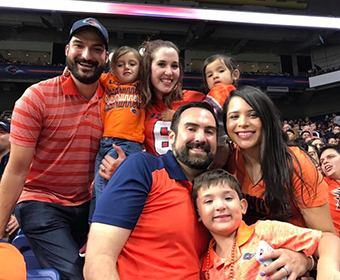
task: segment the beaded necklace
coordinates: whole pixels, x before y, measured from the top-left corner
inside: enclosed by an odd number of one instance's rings
[[[237,280],[233,277],[235,276],[234,266],[236,250],[236,241],[237,231],[236,233],[233,242],[231,252],[231,260],[229,276],[229,280]],[[206,269],[205,276],[206,280],[210,280],[210,274],[209,270],[210,262],[210,252],[215,244],[216,243],[213,243],[209,246],[207,254]]]

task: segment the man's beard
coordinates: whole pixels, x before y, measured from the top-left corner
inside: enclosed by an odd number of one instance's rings
[[[198,170],[206,170],[207,168],[212,162],[214,158],[215,154],[211,151],[211,147],[206,143],[197,143],[193,142],[195,143],[188,143],[180,148],[179,149],[175,148],[176,144],[175,142],[173,146],[172,145],[172,150],[176,159],[184,164],[189,167]],[[193,155],[189,153],[190,148],[199,148],[203,149],[206,153],[206,155],[199,155],[197,154]]]
[[[73,62],[72,58],[66,57],[66,64],[68,69],[73,75],[77,80],[84,84],[92,84],[96,82],[98,80],[102,73],[105,67],[105,65],[99,65],[98,62],[91,60],[87,60],[79,58],[75,58]],[[84,71],[79,70],[78,67],[78,63],[86,63],[95,66],[94,70]]]

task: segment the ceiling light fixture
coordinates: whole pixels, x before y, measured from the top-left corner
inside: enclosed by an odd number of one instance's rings
[[[64,12],[69,12],[93,14],[108,14],[121,15],[170,18],[194,20],[205,20],[212,21],[270,25],[307,27],[331,29],[339,29],[340,25],[340,18],[334,17],[309,16],[301,15],[294,15],[267,13],[234,11],[206,9],[187,8],[168,6],[163,6],[119,3],[97,2],[92,1],[52,0],[33,0],[29,1],[23,0],[1,0],[0,4],[0,8],[12,8],[38,10],[50,10]]]

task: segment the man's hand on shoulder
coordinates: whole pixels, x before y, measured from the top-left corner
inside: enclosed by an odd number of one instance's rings
[[[116,159],[108,155],[105,156],[100,166],[99,172],[100,176],[101,176],[107,180],[109,180],[114,172],[123,161],[125,160],[126,156],[124,152],[121,147],[118,146],[113,144],[112,146],[116,151],[118,155],[118,158]]]

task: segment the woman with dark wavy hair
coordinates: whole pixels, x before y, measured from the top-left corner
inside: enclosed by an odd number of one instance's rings
[[[297,147],[288,147],[281,123],[278,111],[268,96],[257,88],[245,86],[231,92],[230,96],[224,104],[223,113],[224,126],[228,135],[235,144],[235,148],[228,159],[227,170],[237,177],[242,187],[242,191],[249,205],[245,220],[249,223],[253,223],[260,219],[274,219],[289,222],[298,226],[307,227],[337,234],[331,219],[328,207],[328,196],[327,185],[306,152]]]

